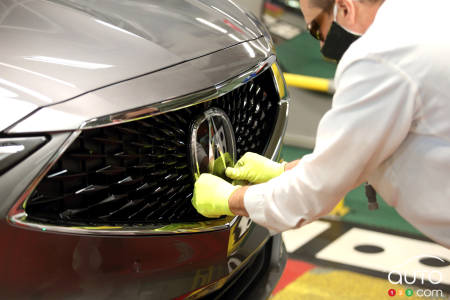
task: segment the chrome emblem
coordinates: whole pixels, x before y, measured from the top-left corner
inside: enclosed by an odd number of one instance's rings
[[[205,112],[192,124],[191,129],[190,154],[191,158],[191,167],[196,179],[202,173],[210,173],[228,180],[224,173],[227,166],[234,166],[236,158],[236,145],[234,133],[231,122],[225,112],[218,108],[211,108]]]

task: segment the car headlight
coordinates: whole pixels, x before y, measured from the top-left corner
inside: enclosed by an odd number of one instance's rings
[[[9,138],[0,138],[0,175],[4,173],[25,158],[42,146],[48,140],[44,137],[13,137]]]

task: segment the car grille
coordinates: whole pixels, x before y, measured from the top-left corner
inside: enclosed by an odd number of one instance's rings
[[[238,157],[249,151],[263,154],[271,136],[277,115],[279,99],[270,69],[238,88],[212,101],[137,121],[96,129],[84,130],[60,158],[39,184],[26,204],[26,211],[29,218],[40,221],[66,225],[161,224],[202,221],[206,219],[197,213],[191,204],[194,179],[190,168],[189,155],[190,123],[210,107],[218,107],[225,111],[231,120],[235,133]]]

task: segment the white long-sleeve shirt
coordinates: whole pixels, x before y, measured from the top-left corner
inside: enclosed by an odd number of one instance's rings
[[[326,214],[351,190],[366,181],[373,185],[386,202],[395,207],[402,216],[423,233],[446,247],[450,247],[450,35],[449,0],[386,0],[379,9],[373,23],[363,36],[348,49],[338,66],[335,78],[336,90],[331,108],[324,116],[319,124],[314,152],[304,157],[295,168],[268,182],[250,187],[244,196],[244,205],[253,221],[277,232],[293,228],[302,220],[306,224]]]

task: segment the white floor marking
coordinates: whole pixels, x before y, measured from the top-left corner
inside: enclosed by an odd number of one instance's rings
[[[316,221],[297,229],[291,230],[281,233],[288,253],[295,252],[299,248],[320,234],[326,230],[331,226],[330,223],[321,221]]]
[[[382,233],[357,228],[353,228],[316,254],[316,258],[344,264],[385,272],[399,272],[413,278],[416,276],[417,283],[420,283],[422,276],[427,280],[430,275],[433,282],[437,282],[440,276],[442,277],[441,283],[446,284],[450,284],[450,266],[444,267],[430,267],[422,264],[418,261],[425,256],[436,256],[444,259],[450,262],[450,250],[434,243],[428,242]],[[369,254],[356,251],[355,247],[360,245],[371,245],[383,248],[383,252],[375,254]],[[398,276],[392,276],[392,278],[398,278]]]

